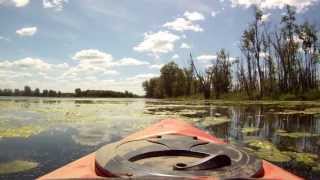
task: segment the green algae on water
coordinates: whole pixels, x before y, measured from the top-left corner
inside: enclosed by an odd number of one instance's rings
[[[303,166],[316,167],[318,163],[317,164],[318,155],[309,153],[299,153],[295,152],[285,151],[286,152],[282,152],[290,156],[294,161]]]
[[[16,128],[7,128],[9,129],[0,128],[0,138],[28,138],[34,135],[36,135],[44,131],[44,127],[38,126],[26,125],[28,126],[24,126]]]
[[[315,107],[311,108],[308,108],[304,110],[305,112],[310,113],[316,114],[320,114],[320,107]]]
[[[246,143],[248,147],[253,149],[256,150],[262,150],[260,149],[267,150],[271,150],[276,149],[275,145],[274,145],[270,142],[266,140],[252,139],[253,140],[248,140]]]
[[[38,165],[38,163],[36,162],[28,161],[18,160],[14,160],[14,161],[3,163],[0,164],[0,175],[3,174],[8,174],[21,172],[33,169],[37,167]]]
[[[201,125],[206,126],[214,126],[230,122],[231,120],[230,118],[226,116],[217,117],[213,117],[209,116],[211,117],[207,117],[203,119],[204,120],[200,122]]]
[[[320,134],[315,134],[307,132],[279,132],[276,134],[282,137],[297,138],[312,137],[320,137]]]
[[[277,149],[275,145],[274,145],[270,142],[266,140],[261,140],[253,139],[255,140],[250,140],[246,143],[248,147],[246,149],[250,151],[256,155],[260,158],[273,162],[287,162],[291,160],[291,157],[283,153],[279,150]]]
[[[254,127],[246,127],[242,128],[241,132],[244,134],[253,133],[257,132],[261,129]]]
[[[278,129],[274,132],[279,133],[287,133],[287,131],[282,129]]]

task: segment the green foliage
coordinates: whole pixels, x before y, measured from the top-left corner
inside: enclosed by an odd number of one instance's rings
[[[160,77],[153,78],[142,83],[142,85],[146,93],[146,97],[153,98],[175,98],[179,97],[194,96],[203,93],[205,99],[210,98],[212,94],[217,98],[226,93],[228,93],[232,86],[232,75],[231,68],[232,64],[228,53],[223,49],[217,53],[217,58],[205,72],[204,74],[198,72],[194,64],[193,60],[191,55],[191,67],[183,69],[179,67],[176,63],[170,62],[162,67],[160,71],[161,72]]]
[[[146,92],[146,97],[153,98],[163,98],[182,97],[188,95],[192,95],[192,90],[190,90],[193,86],[195,83],[195,81],[192,77],[190,80],[190,75],[188,71],[179,68],[177,64],[173,62],[170,62],[162,67],[160,71],[161,71],[161,73],[160,77],[152,78],[149,80],[145,81],[142,85],[144,89]]]
[[[296,95],[288,93],[287,94],[283,94],[279,96],[279,100],[284,101],[296,100],[297,99]]]
[[[300,99],[305,100],[315,100],[320,99],[320,91],[317,89],[313,89],[315,90],[311,90],[304,93],[300,96]]]
[[[41,94],[39,88],[37,88],[33,91],[30,86],[26,86],[25,85],[24,90],[15,89],[14,92],[10,89],[6,89],[0,90],[0,96],[25,96],[46,97],[119,97],[124,97],[128,98],[139,97],[139,96],[127,91],[123,92],[120,92],[108,90],[89,90],[83,91],[82,92],[80,88],[75,89],[75,93],[63,93],[60,91],[51,90],[44,89]]]

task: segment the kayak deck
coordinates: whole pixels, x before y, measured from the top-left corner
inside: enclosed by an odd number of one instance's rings
[[[199,140],[208,141],[217,144],[225,144],[227,143],[201,130],[196,128],[189,124],[181,120],[173,119],[167,119],[159,122],[143,130],[128,136],[123,140],[134,140],[152,137],[161,135],[174,134],[189,136],[197,136]],[[85,156],[58,169],[43,176],[37,179],[63,179],[70,178],[74,179],[85,178],[85,179],[92,178],[105,178],[98,175],[96,171],[95,162],[95,152]],[[268,162],[263,160],[262,162],[263,172],[261,179],[288,179],[297,180],[302,178],[298,177],[279,167]]]

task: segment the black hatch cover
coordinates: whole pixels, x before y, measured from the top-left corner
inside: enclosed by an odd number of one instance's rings
[[[234,178],[250,178],[255,177],[261,172],[262,166],[262,161],[256,158],[241,148],[225,144],[216,144],[200,140],[196,137],[176,135],[165,135],[145,139],[130,141],[121,141],[107,145],[99,149],[96,153],[96,168],[99,173],[109,177],[128,177],[132,178],[137,177],[168,177],[187,178],[204,177],[209,176],[223,179]]]

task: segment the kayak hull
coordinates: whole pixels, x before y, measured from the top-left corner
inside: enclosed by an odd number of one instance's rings
[[[227,143],[205,132],[200,130],[185,122],[181,120],[173,119],[167,119],[159,122],[143,130],[128,136],[124,140],[128,141],[133,140],[141,139],[155,136],[160,135],[175,134],[189,136],[197,136],[199,140],[208,141],[217,144],[224,144]],[[66,179],[70,178],[75,179],[82,178],[86,179],[91,178],[103,178],[96,173],[95,163],[95,152],[85,156],[58,169],[43,176],[37,179]],[[262,163],[263,170],[262,179],[285,179],[298,180],[302,179],[275,165],[264,160]]]

